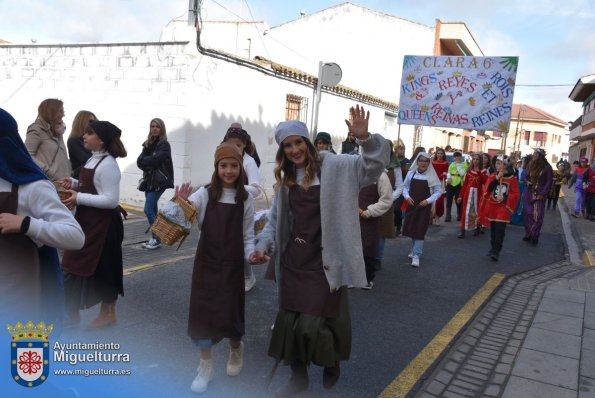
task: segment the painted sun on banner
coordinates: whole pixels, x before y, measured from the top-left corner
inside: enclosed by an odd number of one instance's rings
[[[400,89],[398,120],[400,124],[423,125],[437,127],[449,127],[473,130],[495,130],[505,132],[509,129],[518,61],[518,57],[428,56],[414,56],[406,55],[404,59],[402,79]]]

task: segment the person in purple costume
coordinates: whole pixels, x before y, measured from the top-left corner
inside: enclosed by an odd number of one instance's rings
[[[553,170],[546,158],[546,154],[544,150],[539,148],[535,150],[525,172],[524,180],[526,187],[523,193],[523,203],[525,230],[525,235],[522,240],[536,245],[538,242],[540,231],[543,224],[545,201],[552,185],[553,177]]]

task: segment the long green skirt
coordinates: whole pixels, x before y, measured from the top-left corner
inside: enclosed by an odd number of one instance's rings
[[[319,366],[330,367],[335,366],[338,361],[349,359],[351,348],[351,324],[350,320],[347,290],[343,286],[340,292],[341,296],[340,301],[339,316],[335,318],[326,318],[318,316],[279,309],[276,319],[268,351],[268,355],[288,365],[296,361],[309,365],[311,362]]]

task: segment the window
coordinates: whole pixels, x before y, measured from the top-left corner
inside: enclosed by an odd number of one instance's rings
[[[500,131],[492,131],[492,137],[496,138],[498,137],[502,137],[502,132]]]
[[[296,96],[298,95],[287,94],[286,99],[286,109],[285,120],[298,120],[307,123],[308,99],[304,97]]]
[[[530,143],[530,131],[524,131],[524,145],[528,146]]]
[[[534,134],[534,138],[535,146],[540,147],[546,146],[545,145],[547,141],[547,133],[543,132],[535,132]]]

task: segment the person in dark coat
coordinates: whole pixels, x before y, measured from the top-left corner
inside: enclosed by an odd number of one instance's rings
[[[153,224],[157,216],[157,206],[159,199],[167,188],[174,188],[174,172],[170,145],[167,139],[166,128],[162,119],[155,118],[150,121],[150,130],[147,139],[143,144],[143,149],[137,160],[137,165],[143,172],[144,186],[140,185],[139,189],[144,189],[145,195],[145,202],[144,211],[150,226]],[[161,247],[161,242],[157,236],[152,232],[152,237],[144,246],[148,249],[152,250]]]
[[[72,177],[79,179],[80,170],[91,156],[91,152],[84,147],[83,139],[83,135],[87,126],[93,121],[97,120],[97,117],[90,111],[83,110],[78,112],[74,118],[70,134],[67,141],[67,147],[72,169]]]
[[[356,141],[355,137],[354,136],[351,132],[348,132],[347,138],[342,142],[342,146],[341,153],[344,154],[350,154],[354,152],[359,152],[359,145]]]

